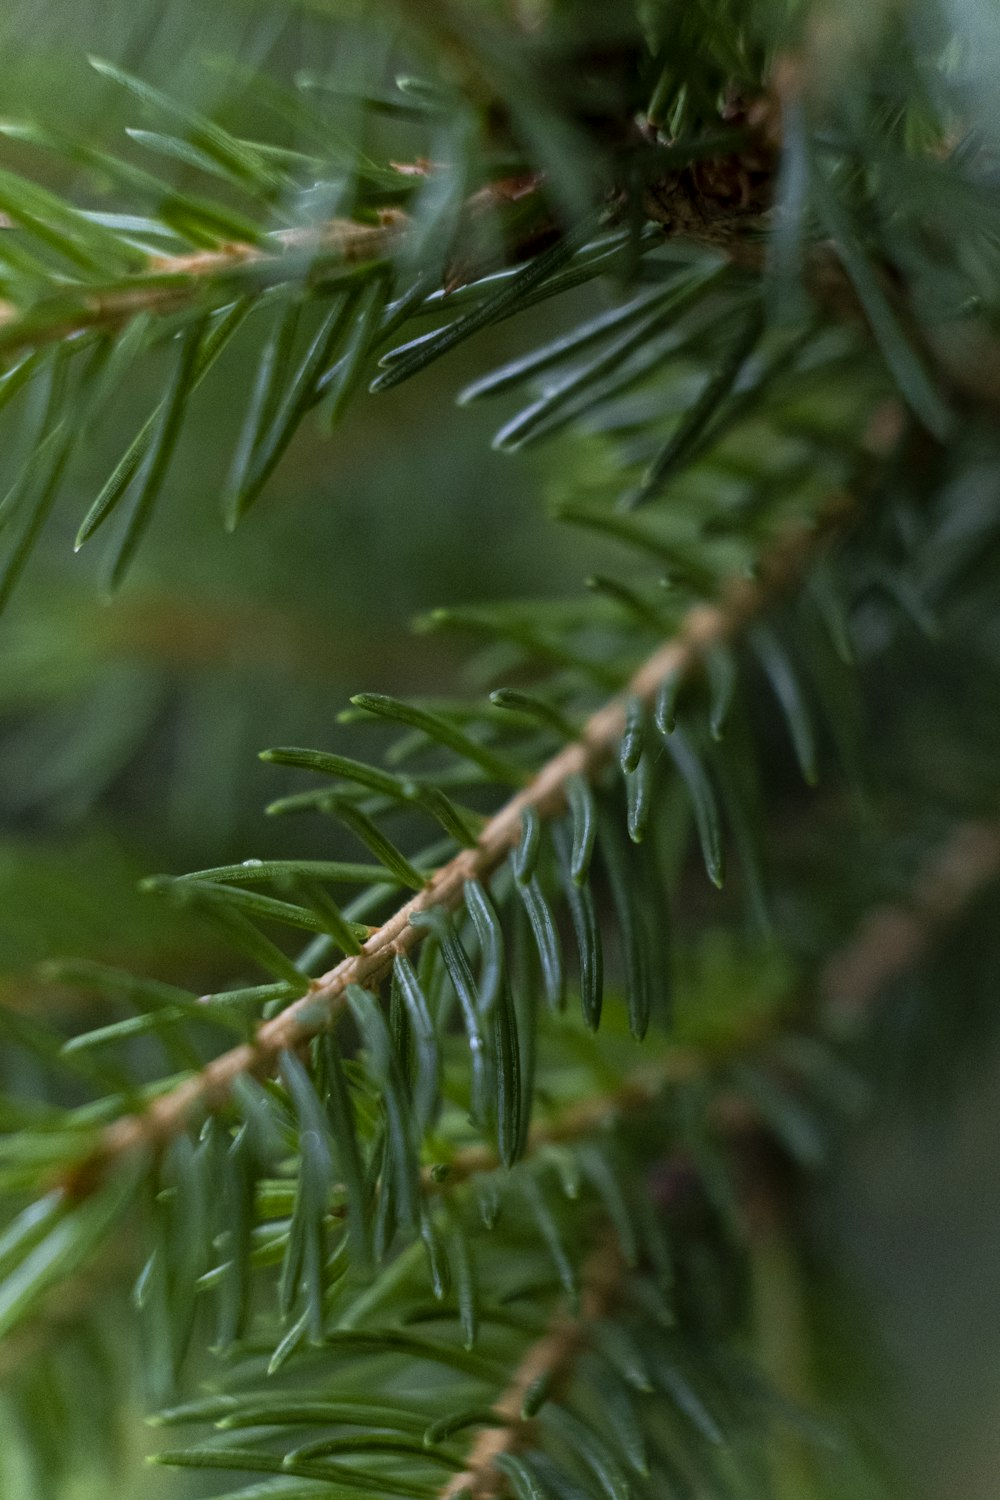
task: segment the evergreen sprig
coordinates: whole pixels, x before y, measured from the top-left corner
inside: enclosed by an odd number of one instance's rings
[[[102,61],[96,71],[142,121],[123,150],[43,124],[5,122],[6,138],[80,173],[61,193],[13,166],[0,168],[0,403],[24,437],[0,519],[10,538],[0,578],[5,603],[98,422],[111,423],[124,385],[155,369],[156,397],[79,524],[77,547],[117,526],[105,576],[120,585],[178,469],[198,390],[252,343],[253,368],[218,492],[230,530],[255,504],[310,412],[333,425],[362,386],[391,390],[515,316],[520,352],[465,384],[459,403],[509,400],[494,447],[557,452],[556,515],[600,545],[601,566],[585,596],[438,609],[419,628],[472,635],[481,645],[467,698],[359,694],[341,717],[384,734],[382,760],[284,744],[263,759],[321,781],[272,802],[271,813],[328,819],[328,858],[245,860],[144,882],[232,953],[233,983],[205,994],[94,963],[49,966],[47,979],[101,996],[100,1025],[65,1031],[11,1006],[0,1025],[40,1088],[26,1098],[15,1066],[0,1105],[0,1341],[32,1396],[32,1329],[84,1327],[103,1263],[145,1241],[138,1284],[144,1381],[161,1424],[201,1434],[158,1455],[160,1465],[253,1475],[240,1500],[410,1496],[458,1500],[878,1494],[885,1466],[837,1416],[835,1398],[769,1363],[768,1316],[805,1329],[810,1289],[796,1279],[789,1187],[816,1181],[879,1074],[863,1065],[849,1022],[878,1035],[877,1001],[960,927],[999,869],[985,712],[954,734],[939,824],[959,827],[904,910],[825,849],[823,820],[893,762],[882,818],[919,802],[922,768],[906,715],[942,716],[922,671],[898,672],[900,639],[917,629],[951,644],[996,610],[995,587],[979,553],[1000,528],[1000,509],[967,479],[995,462],[995,392],[968,367],[968,338],[990,349],[998,310],[994,137],[934,0],[917,27],[898,6],[877,5],[868,23],[788,4],[468,6],[438,0],[401,10],[395,80],[369,40],[358,80],[335,70],[268,93],[271,137]],[[860,728],[862,695],[888,683],[884,749]],[[206,1346],[226,1361],[203,1397],[183,1394]],[[93,751],[98,781],[128,754],[128,737]],[[547,302],[565,322],[527,331]],[[56,1474],[59,1443],[35,1443]]]

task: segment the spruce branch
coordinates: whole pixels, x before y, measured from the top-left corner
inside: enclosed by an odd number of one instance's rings
[[[467,881],[487,882],[520,838],[523,818],[531,811],[545,821],[565,811],[568,785],[576,776],[592,781],[613,757],[626,728],[630,703],[652,706],[663,683],[682,680],[697,669],[710,649],[738,638],[761,613],[793,587],[817,553],[857,510],[854,499],[838,494],[813,523],[794,527],[761,561],[755,578],[733,577],[722,590],[717,604],[697,604],[687,612],[677,633],[646,660],[627,686],[587,720],[579,737],[560,751],[486,823],[474,846],[460,851],[434,874],[424,887],[369,937],[359,954],[349,956],[311,983],[308,992],[258,1029],[253,1040],[225,1052],[196,1074],[152,1102],[144,1112],[123,1117],[106,1130],[100,1145],[73,1180],[88,1186],[113,1160],[144,1146],[159,1147],[181,1132],[200,1109],[221,1107],[237,1077],[269,1075],[282,1052],[294,1050],[327,1027],[343,1005],[348,986],[375,987],[386,977],[395,956],[416,947],[426,931],[412,919],[435,906],[451,912],[460,904]],[[878,444],[895,432],[896,422],[882,413]]]
[[[89,329],[107,331],[118,329],[142,313],[162,316],[196,307],[207,285],[220,283],[235,293],[297,278],[306,284],[320,277],[323,269],[352,267],[384,260],[397,248],[406,216],[395,212],[383,225],[369,225],[336,218],[317,228],[296,228],[274,232],[263,246],[233,241],[214,249],[184,254],[150,256],[145,267],[124,281],[104,289],[79,287],[80,296],[69,314],[45,319],[45,300],[29,309],[27,316],[11,302],[0,302],[0,350],[9,355],[75,337]]]
[[[982,893],[1000,877],[1000,824],[968,822],[959,825],[925,860],[905,897],[865,913],[856,930],[824,963],[815,983],[821,1026],[856,1035],[869,1020],[888,989],[940,941]],[[476,1500],[486,1500],[497,1477],[492,1467],[497,1456],[514,1450],[530,1433],[530,1423],[520,1415],[525,1390],[544,1374],[567,1373],[585,1339],[587,1323],[603,1315],[595,1310],[604,1298],[612,1301],[625,1269],[616,1248],[606,1245],[594,1252],[582,1277],[581,1310],[574,1318],[560,1312],[541,1340],[532,1345],[493,1411],[505,1421],[502,1429],[482,1432],[462,1473],[451,1480],[441,1499],[468,1487]],[[616,1120],[635,1116],[654,1106],[667,1086],[684,1083],[725,1062],[728,1053],[675,1046],[654,1061],[631,1070],[614,1090],[590,1094],[532,1123],[525,1154],[527,1161],[549,1146],[569,1146],[601,1132]],[[750,1237],[768,1239],[782,1215],[772,1163],[762,1152],[767,1129],[746,1099],[723,1090],[714,1101],[712,1124],[730,1149],[752,1150],[753,1169],[743,1172],[743,1206]],[[9,1379],[83,1314],[99,1290],[126,1264],[120,1248],[95,1267],[86,1267],[50,1294],[34,1324],[0,1343],[0,1372]],[[446,1196],[478,1176],[494,1171],[501,1165],[496,1151],[482,1144],[462,1146],[447,1164],[446,1173],[430,1165],[421,1172],[424,1191]],[[771,1026],[752,1032],[751,1051],[763,1049],[780,1027],[782,1017],[775,1014]],[[777,1383],[792,1397],[804,1395],[798,1379],[793,1390],[783,1379]],[[782,1341],[769,1338],[768,1349],[783,1350]],[[762,1318],[761,1336],[769,1334]]]
[[[839,1034],[851,1035],[859,1029],[873,1001],[898,976],[915,966],[940,936],[1000,874],[1000,823],[967,821],[958,826],[940,849],[935,850],[919,873],[907,900],[883,905],[866,914],[851,942],[837,952],[826,967],[819,990],[827,1023]]]
[[[855,931],[827,957],[814,981],[818,1024],[839,1039],[859,1035],[892,984],[917,967],[922,958],[936,947],[981,895],[1000,878],[1000,823],[967,821],[958,825],[924,860],[906,894],[897,901],[875,906],[863,915]],[[753,1030],[748,1050],[741,1038],[726,1048],[706,1052],[695,1046],[675,1046],[657,1060],[630,1071],[612,1092],[591,1094],[531,1126],[526,1153],[529,1157],[548,1145],[566,1145],[595,1134],[615,1120],[649,1108],[667,1085],[682,1083],[703,1074],[733,1053],[764,1048],[779,1030],[784,1018],[777,1013],[770,1024]],[[425,1187],[449,1189],[500,1165],[496,1152],[483,1145],[464,1146],[449,1163],[447,1175],[439,1178],[430,1168],[424,1174]],[[761,1127],[747,1101],[723,1092],[716,1100],[715,1121],[723,1134],[736,1138]]]
[[[870,911],[855,934],[826,961],[817,979],[816,993],[827,1006],[819,1021],[841,1026],[850,1018],[856,1031],[867,1021],[891,984],[912,968],[961,916],[972,900],[1000,876],[1000,826],[964,822],[929,856],[904,900]],[[797,1253],[790,1230],[785,1178],[766,1125],[745,1099],[723,1092],[714,1101],[713,1124],[730,1153],[738,1153],[740,1210],[748,1248],[756,1341],[762,1367],[783,1395],[806,1411],[817,1397],[808,1356],[808,1316]],[[524,1411],[526,1394],[540,1381],[556,1397],[570,1380],[574,1359],[586,1345],[588,1325],[607,1315],[626,1271],[617,1248],[605,1245],[594,1251],[583,1273],[580,1313],[572,1319],[560,1314],[524,1356],[507,1388],[491,1409],[499,1425],[482,1428],[462,1470],[448,1481],[438,1500],[494,1500],[508,1489],[497,1461],[531,1443],[534,1422]],[[613,1094],[591,1096],[532,1129],[529,1151],[550,1143],[568,1143],[592,1133],[616,1117],[649,1106],[665,1085],[694,1075],[714,1060],[679,1050],[634,1073]],[[775,1445],[772,1477],[778,1494],[795,1496],[811,1483],[811,1457],[800,1437],[785,1431]],[[444,1181],[451,1187],[496,1164],[481,1147],[460,1151]],[[672,1163],[682,1172],[690,1165],[680,1156]]]
[[[543,1382],[547,1392],[557,1396],[571,1376],[574,1362],[586,1344],[589,1327],[606,1316],[612,1308],[626,1268],[617,1247],[606,1243],[593,1252],[586,1264],[581,1279],[579,1314],[571,1316],[560,1310],[540,1339],[530,1345],[506,1388],[491,1409],[501,1425],[483,1428],[470,1452],[464,1469],[451,1478],[440,1492],[439,1500],[492,1500],[503,1492],[504,1479],[496,1463],[505,1455],[513,1454],[531,1438],[532,1421],[525,1413],[526,1397]]]

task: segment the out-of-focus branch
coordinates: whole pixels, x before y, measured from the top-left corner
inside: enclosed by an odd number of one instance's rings
[[[830,960],[823,972],[819,993],[824,1017],[835,1033],[848,1034],[859,1030],[873,1004],[892,981],[914,966],[981,892],[1000,877],[1000,823],[968,822],[961,824],[920,871],[907,901],[882,905],[864,917],[853,939]]]
[[[614,1303],[624,1268],[620,1253],[612,1246],[602,1246],[590,1258],[583,1272],[579,1315],[570,1316],[560,1311],[541,1338],[529,1346],[511,1381],[492,1408],[499,1425],[484,1428],[471,1449],[464,1470],[454,1475],[440,1492],[439,1500],[456,1500],[459,1495],[475,1500],[492,1500],[503,1492],[504,1480],[496,1461],[524,1446],[530,1435],[533,1423],[523,1415],[524,1400],[532,1388],[542,1380],[555,1395],[571,1376],[576,1358],[586,1345],[589,1327],[607,1314]]]

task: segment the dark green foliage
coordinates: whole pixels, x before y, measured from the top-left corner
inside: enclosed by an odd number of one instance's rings
[[[144,1391],[172,1438],[158,1465],[242,1475],[229,1500],[456,1495],[553,1500],[878,1496],[886,1468],[815,1352],[809,1236],[797,1216],[894,1057],[922,1077],[943,1046],[950,976],[924,950],[958,903],[918,895],[917,931],[864,1050],[828,994],[838,948],[868,907],[899,896],[946,829],[996,810],[996,395],[962,352],[995,339],[999,296],[994,127],[968,62],[975,45],[935,1],[839,16],[817,4],[433,5],[393,19],[379,7],[287,6],[218,109],[153,83],[144,66],[94,62],[129,144],[52,120],[3,122],[13,164],[0,166],[0,407],[12,458],[0,506],[0,603],[6,603],[62,493],[83,502],[77,549],[108,527],[107,588],[118,590],[173,489],[205,485],[230,531],[257,505],[307,419],[336,425],[365,387],[378,394],[468,361],[458,403],[499,402],[494,449],[536,453],[561,519],[595,567],[588,589],[525,600],[474,598],[417,623],[475,638],[465,696],[437,696],[417,668],[409,692],[373,669],[374,689],[310,718],[324,745],[279,744],[261,759],[314,781],[271,802],[290,855],[249,860],[221,844],[210,868],[145,880],[163,918],[204,932],[182,983],[141,979],[101,962],[50,964],[43,981],[91,996],[81,1018],[2,1008],[0,1366],[11,1349],[12,1411],[38,1494],[60,1495],[72,1463],[39,1416],[38,1381],[63,1364],[44,1322],[70,1293],[73,1340],[92,1338],[93,1279],[134,1273]],[[118,795],[120,776],[169,721],[173,688],[135,671],[115,714],[95,708],[75,768],[37,770],[31,742],[11,763],[29,810],[66,785],[85,808]],[[114,1380],[79,1400],[114,1451]],[[380,617],[379,537],[357,597],[367,632]],[[427,520],[404,493],[392,521],[418,556]],[[333,548],[359,524],[347,485],[334,494]],[[33,668],[13,662],[0,702],[19,712]],[[98,477],[89,430],[112,434],[119,458]],[[329,596],[303,588],[310,650]],[[315,55],[297,75],[289,38],[298,24]],[[128,432],[117,409],[134,383],[143,414]],[[387,396],[386,445],[412,441]],[[187,773],[195,791],[215,760],[196,746]],[[226,718],[208,677],[206,723]],[[792,1342],[775,1358],[773,1319]]]

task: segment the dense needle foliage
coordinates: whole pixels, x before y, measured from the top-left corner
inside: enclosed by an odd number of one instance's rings
[[[828,1226],[829,1172],[864,1112],[940,1097],[991,1039],[996,959],[1000,342],[1000,23],[988,0],[622,0],[440,0],[231,4],[167,63],[172,0],[76,71],[64,106],[14,62],[0,135],[0,600],[11,626],[0,682],[0,799],[15,839],[0,871],[13,926],[0,1021],[0,1355],[4,1498],[146,1493],[131,1470],[135,1405],[158,1426],[161,1493],[261,1500],[660,1500],[844,1500],[907,1493],[906,1467],[883,1420],[864,1327],[838,1294]],[[409,654],[394,633],[425,575],[461,601],[420,614]],[[181,873],[136,876],[141,842]],[[370,690],[341,696],[346,665],[371,668]],[[534,501],[539,488],[573,542],[557,542]],[[270,785],[269,830],[240,808]],[[51,829],[81,824],[86,834],[56,857]],[[99,558],[84,598],[68,557]],[[446,497],[469,494],[460,544]],[[477,456],[484,422],[506,470]],[[288,742],[247,743],[265,722]]]

